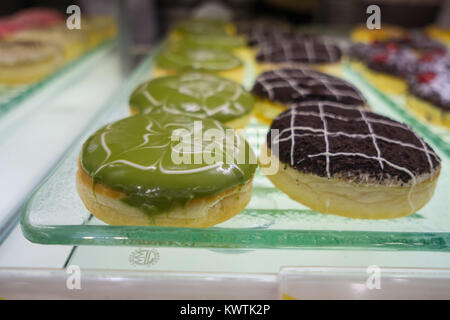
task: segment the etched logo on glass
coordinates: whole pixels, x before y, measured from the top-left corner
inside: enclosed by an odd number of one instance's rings
[[[377,289],[377,290],[381,289],[381,268],[376,265],[372,265],[367,267],[366,272],[369,276],[366,282],[366,287],[370,290],[372,290]]]
[[[129,256],[129,263],[133,266],[137,267],[140,266],[144,266],[148,267],[154,265],[158,262],[160,257],[159,252],[155,249],[139,249],[132,251]]]

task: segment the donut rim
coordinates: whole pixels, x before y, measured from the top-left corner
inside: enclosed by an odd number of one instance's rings
[[[76,174],[76,187],[79,195],[87,210],[100,220],[110,225],[135,226],[153,226],[176,227],[205,228],[215,225],[230,219],[239,213],[242,212],[250,201],[252,193],[252,178],[241,185],[234,186],[218,194],[201,198],[196,198],[188,202],[185,206],[177,205],[169,212],[162,213],[151,216],[139,209],[128,205],[120,199],[128,196],[125,193],[113,190],[102,184],[94,184],[92,179],[84,170],[81,165],[80,160],[78,160],[78,170]],[[191,216],[195,212],[206,212],[201,216]],[[187,217],[180,217],[180,213],[186,216]]]
[[[402,186],[364,183],[357,183],[335,177],[327,178],[310,173],[306,174],[299,171],[287,164],[280,161],[265,144],[261,148],[260,163],[275,163],[278,167],[278,171],[274,174],[268,174],[265,166],[261,166],[261,170],[274,185],[292,199],[318,212],[360,219],[388,219],[404,217],[420,210],[432,198],[440,172],[439,167],[434,174],[414,185],[408,184]]]

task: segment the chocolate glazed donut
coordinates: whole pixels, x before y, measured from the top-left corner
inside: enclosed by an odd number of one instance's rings
[[[376,219],[395,218],[405,216],[417,211],[429,201],[433,194],[440,171],[440,159],[426,142],[405,125],[380,115],[360,109],[351,109],[341,104],[333,102],[305,102],[296,105],[279,115],[273,122],[267,137],[267,147],[263,147],[260,158],[262,163],[276,162],[280,169],[268,177],[279,189],[295,200],[319,212],[334,214],[355,218]],[[268,171],[263,167],[263,173]]]
[[[296,67],[306,66],[315,70],[335,75],[340,75],[341,71],[341,64],[342,52],[339,46],[329,40],[311,35],[297,35],[293,38],[286,38],[279,40],[261,42],[258,47],[256,58],[258,65],[258,73],[269,70],[295,66]]]
[[[261,122],[269,124],[276,116],[287,108],[293,103],[315,100],[319,101],[334,101],[342,103],[351,108],[360,108],[369,109],[365,98],[357,88],[345,80],[319,72],[304,68],[292,68],[288,69],[273,70],[265,72],[259,76],[257,78],[252,91],[255,97],[255,115]]]

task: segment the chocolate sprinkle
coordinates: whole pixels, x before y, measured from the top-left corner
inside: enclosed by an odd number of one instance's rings
[[[292,69],[284,69],[267,71],[258,76],[254,85],[252,92],[255,96],[284,104],[288,104],[308,100],[327,100],[340,102],[351,105],[358,106],[366,105],[366,100],[362,94],[358,89],[348,82],[339,78],[330,75],[304,68],[294,68]]]
[[[367,182],[380,184],[415,183],[417,177],[424,174],[429,174],[440,168],[440,159],[426,142],[405,125],[380,115],[359,109],[349,108],[342,104],[330,102],[305,102],[296,105],[282,113],[274,120],[267,137],[267,144],[272,151],[278,149],[279,159],[283,164],[288,165],[303,173],[309,173],[328,178],[338,177],[356,182]],[[279,130],[276,135],[273,129]]]

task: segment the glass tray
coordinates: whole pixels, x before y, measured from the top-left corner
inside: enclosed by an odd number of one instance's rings
[[[11,110],[22,101],[27,98],[36,91],[55,79],[64,74],[69,70],[71,70],[97,52],[102,50],[106,47],[111,45],[116,40],[107,40],[107,41],[88,51],[84,55],[77,59],[65,65],[50,75],[41,80],[33,84],[21,85],[7,86],[0,83],[0,116],[1,116]]]
[[[110,103],[90,124],[78,142],[73,145],[60,163],[35,192],[24,207],[21,218],[21,225],[25,237],[33,242],[49,244],[96,245],[127,245],[226,248],[323,248],[350,249],[433,250],[450,251],[450,220],[448,191],[450,187],[450,159],[434,144],[435,140],[426,137],[442,159],[442,169],[435,195],[429,203],[417,213],[400,219],[384,220],[361,220],[317,213],[288,198],[285,194],[279,191],[257,170],[254,182],[254,189],[251,202],[242,213],[227,221],[214,227],[205,229],[160,227],[109,226],[98,220],[86,210],[78,196],[75,186],[75,173],[77,169],[77,158],[83,142],[91,133],[108,122],[128,116],[128,97],[132,90],[142,81],[148,79],[151,73],[152,56],[148,56],[116,95],[111,98]],[[367,98],[376,111],[401,121],[400,114],[369,88],[360,84]],[[267,128],[253,121],[245,130],[245,135],[256,151],[265,137]],[[251,64],[246,63],[246,87],[252,83],[254,74]],[[358,78],[347,70],[342,74],[347,79],[358,82]]]

